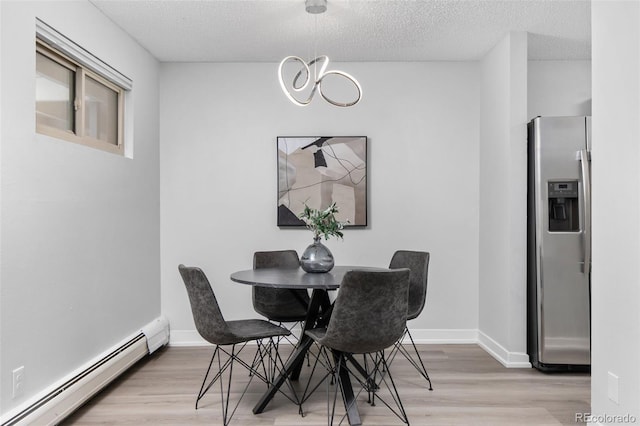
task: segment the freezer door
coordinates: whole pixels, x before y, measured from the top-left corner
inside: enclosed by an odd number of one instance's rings
[[[538,355],[539,363],[546,364],[590,365],[590,270],[584,266],[589,231],[585,226],[585,190],[583,179],[582,159],[587,148],[586,117],[543,117],[534,119],[535,149],[535,169],[537,286]]]

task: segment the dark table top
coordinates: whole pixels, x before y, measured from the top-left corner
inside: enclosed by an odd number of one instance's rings
[[[338,289],[345,273],[350,270],[368,270],[373,271],[378,270],[383,271],[387,268],[381,268],[357,266],[335,266],[332,270],[326,273],[308,273],[300,268],[270,268],[252,269],[234,272],[230,275],[231,280],[240,283],[256,286],[280,288],[303,288],[333,290]]]

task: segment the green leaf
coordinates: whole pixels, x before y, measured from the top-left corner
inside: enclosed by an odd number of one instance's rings
[[[343,239],[343,234],[341,231],[348,222],[340,222],[335,218],[335,214],[338,213],[338,208],[335,202],[323,210],[321,210],[310,208],[305,202],[303,211],[299,216],[305,223],[307,228],[311,230],[314,234],[314,237],[318,237],[323,236],[327,241],[332,235]]]

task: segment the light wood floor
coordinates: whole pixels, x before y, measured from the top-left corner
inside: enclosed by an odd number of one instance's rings
[[[434,391],[428,391],[424,381],[404,358],[398,357],[394,362],[391,369],[411,424],[417,425],[576,425],[575,413],[588,413],[590,409],[590,378],[588,374],[545,374],[532,369],[506,369],[476,345],[421,345],[420,350],[434,385]],[[98,424],[137,425],[222,425],[219,395],[212,389],[201,402],[198,411],[194,409],[195,399],[212,352],[211,348],[203,347],[192,348],[170,347],[158,351],[140,362],[65,421],[64,425],[94,425]],[[326,386],[322,385],[304,405],[305,417],[299,415],[296,407],[279,393],[261,415],[252,415],[252,408],[266,387],[257,378],[252,383],[232,420],[232,425],[272,425],[283,426],[326,425]],[[360,411],[364,425],[394,425],[402,423],[380,403],[374,407],[366,404],[366,393],[358,398]],[[234,383],[248,380],[246,370],[237,368],[234,372]],[[300,382],[305,383],[310,368],[304,367]],[[247,347],[247,359],[254,349]]]

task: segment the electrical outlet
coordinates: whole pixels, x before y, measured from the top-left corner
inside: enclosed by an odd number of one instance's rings
[[[619,403],[619,377],[611,372],[608,372],[608,398],[612,401],[617,404]]]
[[[24,386],[24,365],[13,370],[13,399],[21,395],[22,395]]]

